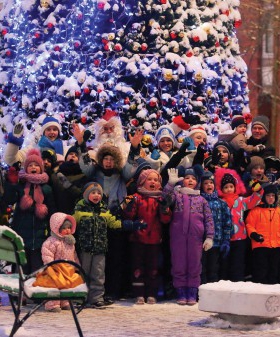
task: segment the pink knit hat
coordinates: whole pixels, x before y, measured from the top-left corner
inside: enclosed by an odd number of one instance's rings
[[[24,162],[24,170],[26,171],[28,166],[31,162],[35,162],[40,166],[41,172],[42,174],[44,171],[44,164],[39,149],[32,149],[27,152],[25,161]]]
[[[137,181],[137,185],[138,187],[143,186],[148,177],[151,173],[156,173],[158,175],[160,183],[162,183],[162,179],[160,174],[156,170],[152,169],[149,169],[142,171]]]

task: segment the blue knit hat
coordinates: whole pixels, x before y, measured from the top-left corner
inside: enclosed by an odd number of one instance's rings
[[[48,127],[52,126],[56,126],[58,129],[60,134],[61,130],[61,126],[58,120],[55,118],[51,116],[47,116],[47,118],[46,116],[42,123],[42,133],[43,135],[45,131]]]

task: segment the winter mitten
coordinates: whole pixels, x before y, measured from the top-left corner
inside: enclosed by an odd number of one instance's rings
[[[254,149],[254,150],[258,152],[263,151],[266,147],[266,146],[262,144],[259,144],[255,146]]]
[[[20,123],[19,123],[15,125],[13,131],[13,136],[14,136],[18,138],[22,137],[23,136],[24,128],[22,124]]]
[[[261,189],[262,188],[258,180],[253,180],[255,179],[251,180],[249,183],[249,187],[250,186],[253,192],[259,192]]]
[[[16,168],[12,166],[12,167],[9,168],[6,175],[6,179],[9,183],[13,184],[17,184],[18,182],[18,170],[16,170]]]
[[[185,178],[181,177],[178,177],[178,169],[172,168],[170,169],[168,169],[168,173],[169,177],[168,183],[173,186],[175,186],[178,182],[183,180]]]
[[[219,164],[221,157],[221,153],[218,153],[218,151],[216,147],[213,151],[212,156],[212,165],[214,165],[215,166]]]
[[[230,251],[230,243],[227,239],[227,241],[225,241],[221,244],[220,249],[221,254],[222,252],[222,257],[225,258],[227,257]]]
[[[158,160],[160,158],[160,154],[157,149],[154,149],[151,154],[151,158],[154,160]]]
[[[186,137],[185,139],[184,137],[183,143],[186,143],[187,145],[187,149],[190,150],[195,150],[196,148],[194,144],[194,142],[192,138],[190,137]]]
[[[213,239],[209,238],[206,238],[203,244],[203,249],[206,251],[210,250],[212,248],[213,244]]]
[[[200,144],[197,149],[197,152],[194,157],[192,165],[193,165],[193,166],[197,164],[202,165],[204,161],[204,156],[207,151],[207,150],[204,149],[202,144]]]
[[[132,231],[139,230],[147,228],[147,223],[141,220],[131,221],[133,220],[123,220],[122,223],[122,229],[126,231]]]
[[[169,209],[173,202],[172,197],[169,195],[167,195],[163,198],[161,198],[157,199],[158,204],[159,202],[160,207],[160,211],[163,213],[167,213]]]
[[[256,232],[252,232],[250,236],[250,238],[257,242],[261,243],[265,240],[264,239],[263,235],[259,234]]]
[[[58,178],[60,183],[62,184],[63,188],[67,189],[73,184],[60,172],[58,172],[57,175]]]

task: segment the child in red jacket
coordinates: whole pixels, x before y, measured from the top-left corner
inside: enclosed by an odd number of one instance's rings
[[[150,169],[142,171],[137,181],[137,193],[133,194],[125,208],[125,214],[127,218],[143,220],[147,225],[146,229],[140,230],[131,234],[130,239],[132,243],[132,287],[134,295],[136,298],[136,304],[144,304],[146,296],[148,305],[156,303],[156,296],[158,289],[158,264],[162,231],[160,226],[169,222],[171,218],[171,212],[169,208],[164,205],[162,197],[162,180],[160,174],[155,170]]]

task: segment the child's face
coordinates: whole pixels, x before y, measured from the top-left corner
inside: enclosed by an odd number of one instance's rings
[[[95,190],[94,190],[90,192],[88,198],[89,201],[95,204],[99,203],[101,201],[102,197],[101,193],[99,192],[101,191]]]
[[[153,172],[149,174],[143,185],[144,188],[150,191],[158,191],[161,187],[161,185],[158,174],[157,174]]]
[[[45,171],[47,171],[51,169],[52,168],[52,164],[50,160],[51,159],[45,158],[43,158],[43,162]]]
[[[212,180],[208,179],[207,179],[202,182],[202,189],[204,193],[211,194],[214,192],[215,188],[214,182]]]
[[[173,147],[173,143],[171,139],[168,137],[164,137],[160,139],[159,144],[159,149],[163,151],[163,152],[167,152],[171,151]]]
[[[205,135],[203,134],[205,133],[197,132],[192,135],[191,136],[192,140],[193,139],[195,147],[197,147],[201,144],[206,145],[207,139]]]
[[[44,134],[50,141],[53,141],[57,139],[59,134],[59,129],[55,126],[50,126],[45,129]]]
[[[247,130],[247,128],[246,124],[242,124],[236,127],[236,132],[239,134],[243,134],[244,136]]]
[[[222,188],[222,192],[225,194],[230,194],[235,192],[235,188],[234,184],[230,183],[228,183]]]
[[[59,232],[62,236],[69,235],[72,233],[72,224],[69,220],[65,220],[59,230]]]
[[[251,176],[254,180],[255,179],[261,180],[264,174],[264,168],[260,167],[261,166],[257,166],[251,169]]]
[[[40,174],[41,172],[41,170],[40,165],[36,162],[30,162],[27,167],[26,170],[27,174]]]
[[[193,189],[197,186],[197,182],[196,178],[192,175],[186,175],[183,181],[183,186],[186,187]]]
[[[265,200],[268,205],[272,205],[275,203],[276,197],[275,199],[275,194],[273,193],[267,193],[265,196]]]
[[[113,169],[115,165],[115,161],[113,157],[114,156],[108,155],[104,156],[104,157],[102,161],[102,165],[104,169]]]
[[[67,156],[66,161],[69,162],[78,163],[79,161],[79,160],[78,156],[76,152],[70,152]]]
[[[229,160],[229,154],[227,150],[222,146],[218,146],[217,148],[218,154],[221,154],[220,161],[220,163],[224,164],[228,162]]]

